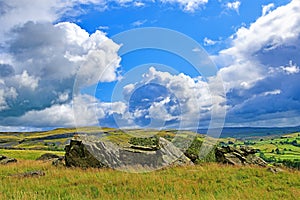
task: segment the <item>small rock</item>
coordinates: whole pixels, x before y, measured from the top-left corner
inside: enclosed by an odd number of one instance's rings
[[[12,176],[19,177],[36,177],[45,176],[45,172],[44,171],[40,171],[40,170],[38,171],[31,171],[19,174],[12,175]]]
[[[57,167],[61,166],[65,166],[65,158],[66,157],[62,156],[58,158],[57,158],[52,161],[52,165]]]
[[[279,168],[275,167],[269,167],[267,170],[273,173],[276,173],[283,172],[283,170]]]
[[[18,161],[14,158],[10,158],[3,155],[0,155],[0,164],[7,165],[5,164],[14,163]]]
[[[46,161],[60,158],[61,157],[55,154],[50,153],[46,153],[42,155],[38,158],[36,160]]]

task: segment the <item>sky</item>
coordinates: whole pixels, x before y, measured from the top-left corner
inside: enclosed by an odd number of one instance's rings
[[[100,126],[124,128],[176,128],[237,127],[287,127],[300,125],[300,0],[236,0],[106,0],[0,0],[0,131],[20,131],[41,130],[58,127]]]

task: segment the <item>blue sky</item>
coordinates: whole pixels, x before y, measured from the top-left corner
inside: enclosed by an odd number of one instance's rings
[[[43,129],[51,127],[66,127],[99,125],[116,127],[173,128],[191,128],[215,126],[300,126],[300,90],[299,86],[300,70],[300,4],[299,0],[268,0],[264,1],[228,0],[189,0],[113,0],[109,1],[97,0],[78,0],[74,1],[56,0],[44,0],[40,1],[28,0],[5,0],[0,2],[0,50],[0,130],[22,130]],[[163,43],[172,49],[182,49],[186,56],[176,55],[168,50],[143,48],[123,54],[123,50],[151,37],[148,27],[164,28],[167,34],[163,37],[153,37],[150,42],[157,45]],[[137,28],[142,31],[127,40],[117,35]],[[202,64],[195,66],[186,59],[190,55],[197,55]],[[206,66],[214,68],[213,74],[207,75],[199,70]],[[176,40],[177,34],[182,36],[182,40]],[[195,48],[189,46],[194,40]]]

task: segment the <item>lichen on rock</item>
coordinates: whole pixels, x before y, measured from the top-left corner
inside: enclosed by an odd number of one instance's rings
[[[90,137],[81,137],[83,138],[71,140],[70,145],[66,146],[65,151],[66,149],[65,159],[67,167],[74,167],[89,168],[87,167],[102,168],[106,167],[123,170],[124,169],[151,170],[173,165],[184,165],[193,164],[190,159],[185,156],[182,151],[181,151],[170,142],[163,138],[157,138],[157,145],[151,143],[156,141],[152,138],[148,140],[146,146],[141,139],[137,139],[133,141],[138,142],[128,147],[122,147],[109,141],[94,140]],[[151,142],[147,145],[150,140]]]

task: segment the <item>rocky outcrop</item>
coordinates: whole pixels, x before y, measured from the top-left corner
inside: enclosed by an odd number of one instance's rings
[[[117,169],[133,170],[137,169],[142,170],[150,170],[168,166],[171,165],[181,165],[194,164],[181,151],[170,142],[163,138],[158,138],[158,147],[153,148],[143,147],[135,145],[132,145],[128,147],[121,147],[109,141],[95,141],[95,139],[88,137],[81,138],[76,140],[71,140],[70,145],[66,146],[66,151],[65,158],[66,166],[71,167],[80,167],[84,168],[91,167],[102,168],[107,167]]]
[[[227,146],[225,147],[218,147],[215,152],[215,154],[217,162],[226,163],[224,164],[241,165],[250,165],[267,166],[267,163],[262,159],[255,155],[256,152],[257,154],[257,150],[250,147],[245,146],[237,147]]]
[[[0,155],[0,164],[6,165],[4,164],[14,163],[18,161],[14,158],[10,158],[6,156],[2,155]]]

